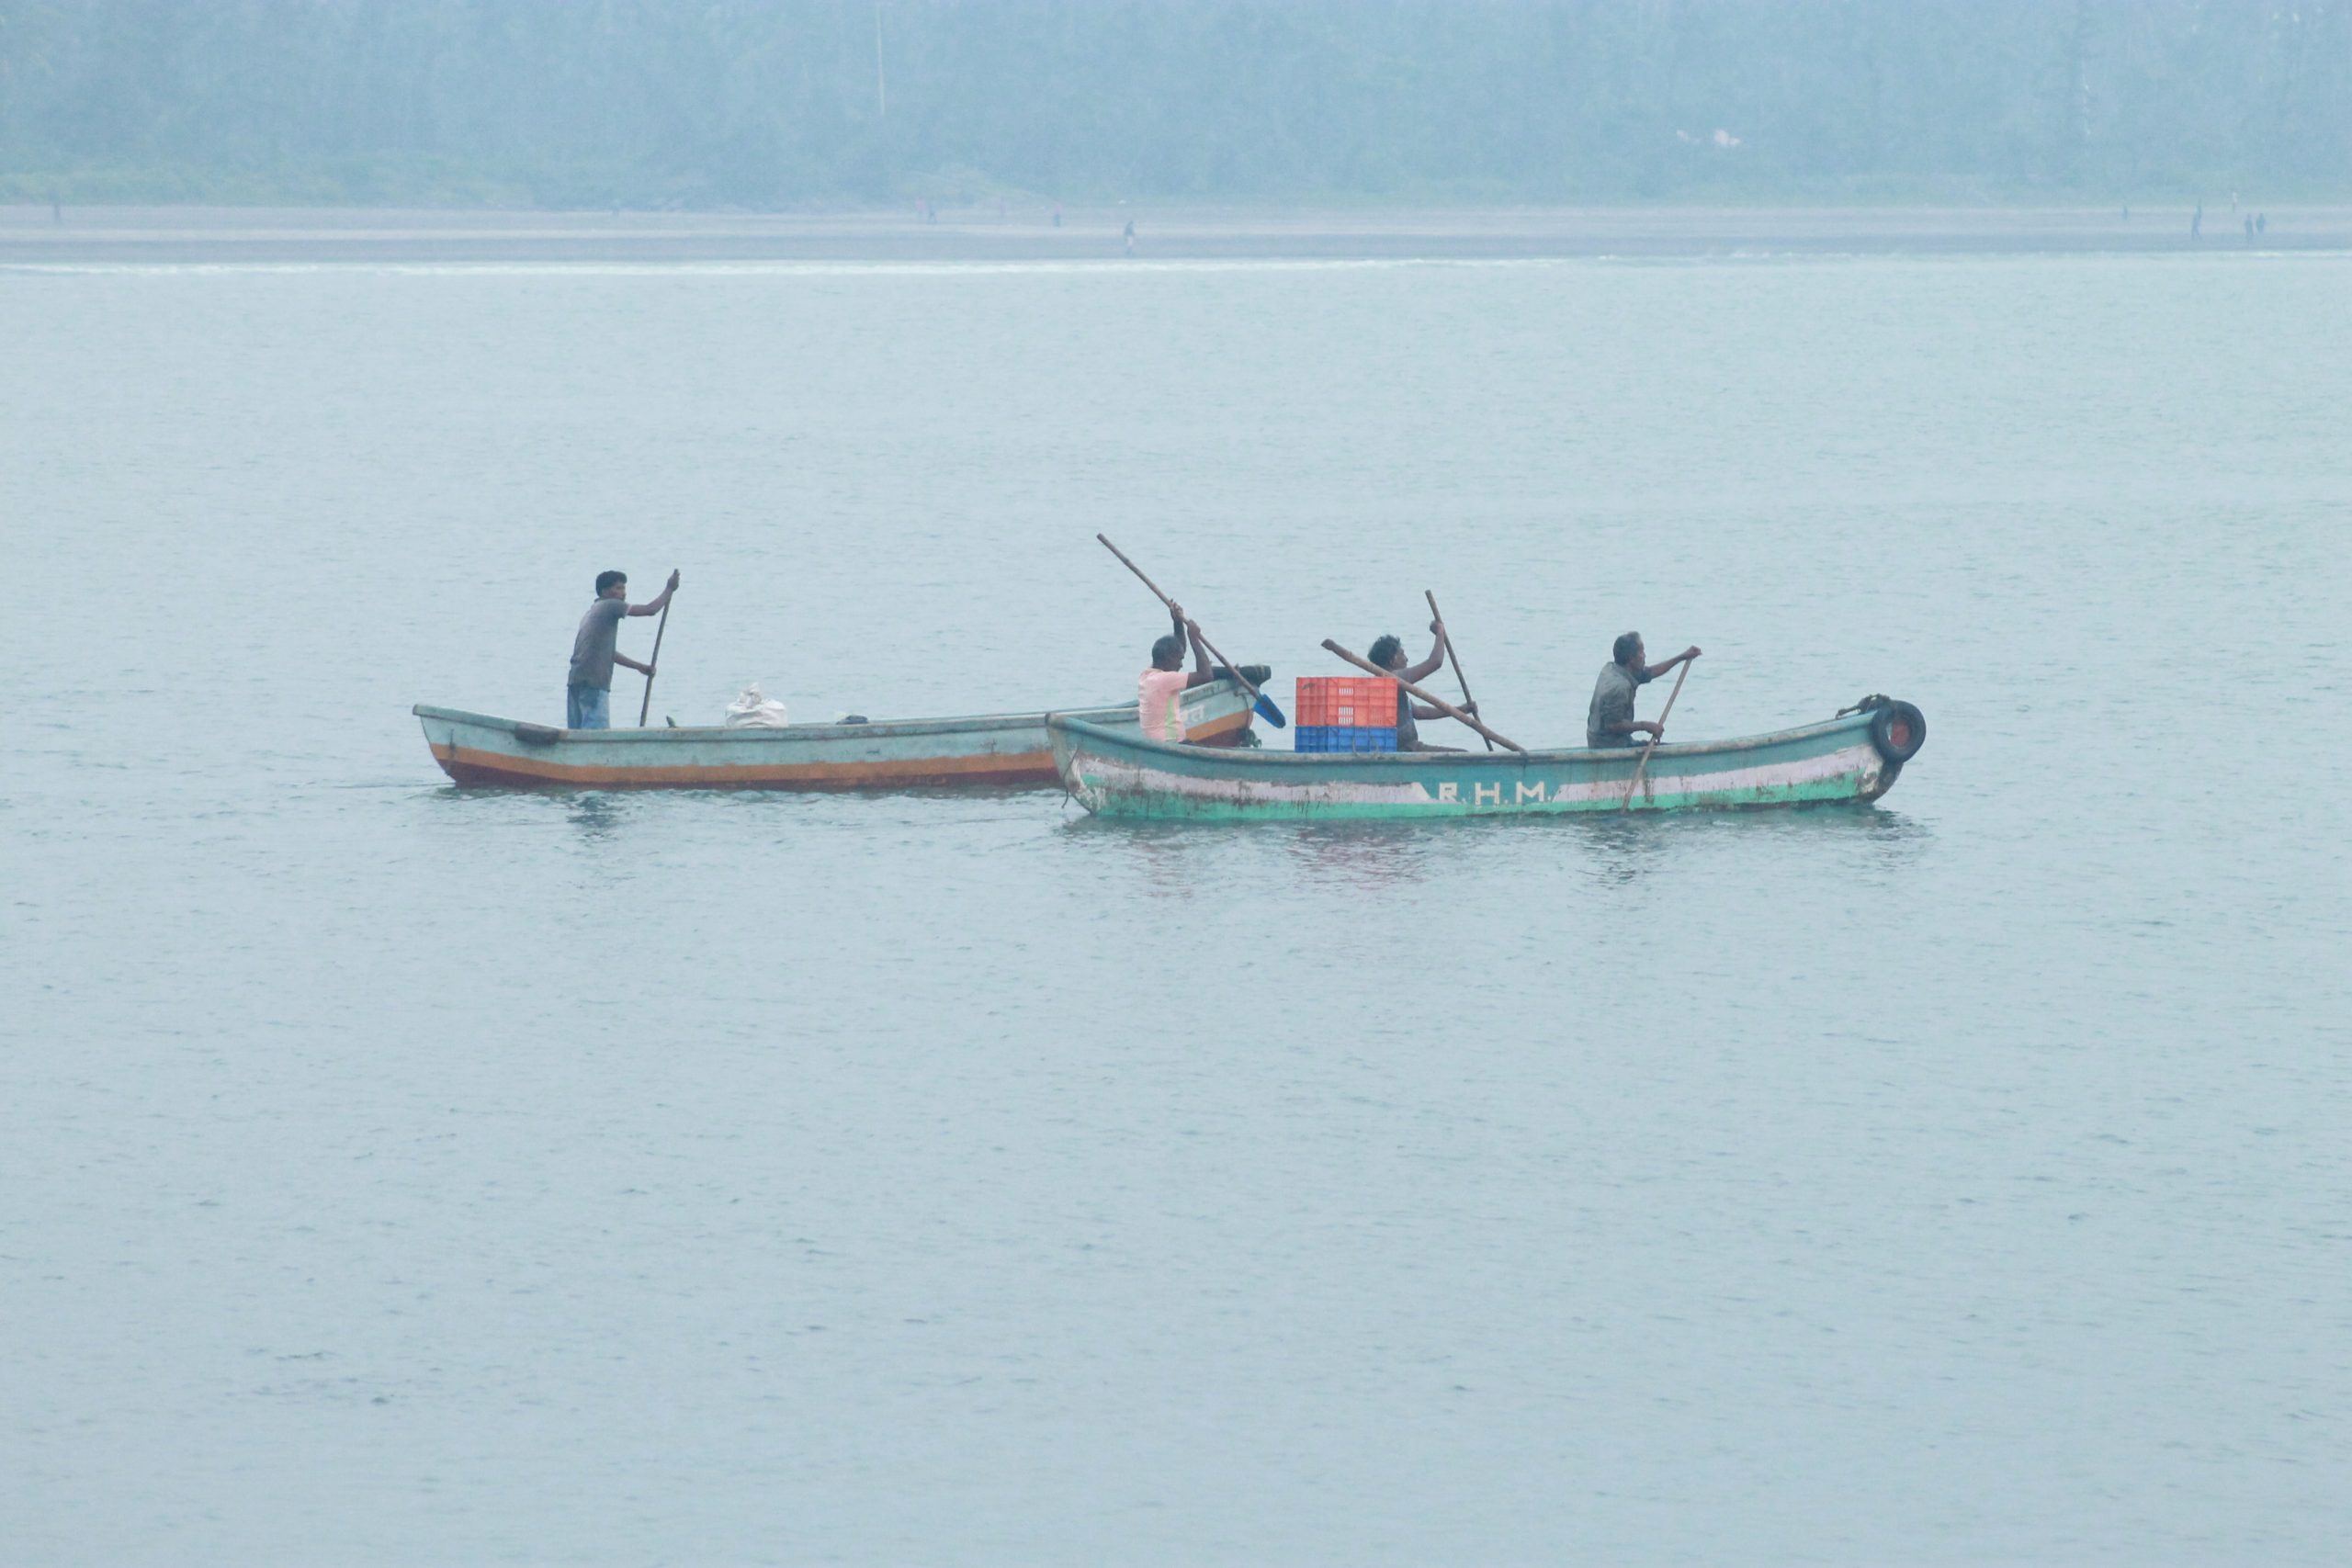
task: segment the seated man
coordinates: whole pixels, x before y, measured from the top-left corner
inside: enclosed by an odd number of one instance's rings
[[[1645,648],[1639,633],[1628,632],[1614,639],[1612,661],[1600,672],[1589,707],[1587,742],[1589,749],[1619,748],[1637,745],[1636,736],[1663,737],[1660,723],[1634,718],[1634,696],[1637,687],[1701,655],[1696,646],[1654,666],[1644,665]]]
[[[568,676],[567,728],[609,728],[608,697],[615,664],[643,673],[650,681],[655,670],[616,652],[617,626],[622,617],[657,615],[665,608],[679,585],[679,574],[674,569],[661,594],[649,604],[629,605],[626,575],[618,570],[603,571],[595,578],[595,597],[579,623]]]
[[[1174,744],[1185,740],[1185,728],[1181,711],[1182,692],[1212,682],[1213,677],[1209,654],[1196,626],[1184,616],[1180,606],[1170,605],[1174,630],[1156,640],[1152,649],[1152,663],[1139,677],[1138,719],[1145,738]],[[1195,658],[1195,669],[1188,674],[1182,669],[1184,648],[1188,637]]]
[[[1430,628],[1436,637],[1431,652],[1423,661],[1408,666],[1400,638],[1385,634],[1374,642],[1368,655],[1370,661],[1404,681],[1418,683],[1425,681],[1444,663],[1445,637],[1442,622],[1433,620]],[[1416,719],[1436,719],[1448,716],[1438,709],[1415,703],[1400,684],[1397,694],[1396,736],[1398,751],[1442,751],[1459,750],[1423,742],[1419,738]],[[1461,705],[1464,712],[1476,713],[1476,705],[1467,701]]]

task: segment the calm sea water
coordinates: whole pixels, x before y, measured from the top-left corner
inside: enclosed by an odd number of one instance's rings
[[[10,575],[0,840],[0,1553],[12,1562],[2324,1563],[2352,1532],[2352,881],[2343,839],[2352,570],[2352,258],[2224,256],[1668,264],[13,269],[0,275],[0,525]],[[1521,741],[1571,741],[1614,633],[1705,649],[1674,718],[1681,738],[1776,728],[1883,689],[1925,709],[1928,746],[1880,807],[1720,819],[1180,829],[1092,823],[1057,797],[501,796],[447,787],[407,711],[421,700],[556,722],[571,630],[598,569],[684,572],[653,709],[706,723],[753,678],[808,719],[1065,705],[1127,694],[1161,614],[1091,537],[1102,528],[1136,555],[1236,657],[1335,674],[1317,641],[1403,633],[1418,657],[1434,588],[1486,711]]]

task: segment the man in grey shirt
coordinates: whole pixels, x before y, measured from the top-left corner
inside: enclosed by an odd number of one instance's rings
[[[1702,650],[1695,646],[1655,666],[1644,665],[1645,648],[1639,633],[1628,632],[1615,639],[1612,662],[1603,668],[1597,680],[1588,712],[1587,745],[1592,749],[1630,747],[1636,744],[1635,737],[1645,733],[1654,738],[1663,736],[1660,723],[1634,718],[1634,703],[1637,687],[1699,656]]]
[[[582,615],[575,637],[568,676],[567,728],[577,729],[609,728],[608,699],[613,671],[616,663],[652,678],[655,669],[616,652],[616,630],[623,616],[650,616],[663,612],[680,583],[679,572],[673,570],[662,592],[651,603],[637,605],[627,604],[627,575],[617,570],[602,571],[595,580],[596,597]]]

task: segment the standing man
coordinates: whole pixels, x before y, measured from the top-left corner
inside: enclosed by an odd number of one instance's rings
[[[663,612],[679,585],[680,574],[673,570],[662,592],[654,600],[645,604],[628,604],[627,575],[616,570],[600,572],[595,580],[596,597],[579,622],[568,675],[567,727],[575,729],[609,729],[608,697],[614,665],[617,664],[652,678],[655,669],[616,652],[616,628],[623,616],[651,616]]]
[[[1654,666],[1645,666],[1644,643],[1638,632],[1628,632],[1614,639],[1612,661],[1600,671],[1589,706],[1587,741],[1589,750],[1634,746],[1636,736],[1662,737],[1662,724],[1634,717],[1636,688],[1699,656],[1702,650],[1695,646]]]

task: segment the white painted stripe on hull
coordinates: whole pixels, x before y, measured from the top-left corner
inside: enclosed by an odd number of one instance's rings
[[[1153,793],[1198,799],[1270,805],[1369,805],[1511,809],[1526,807],[1614,804],[1624,797],[1627,779],[1601,777],[1555,785],[1544,779],[1506,776],[1489,783],[1493,796],[1480,797],[1475,782],[1465,798],[1461,780],[1440,781],[1436,791],[1418,781],[1393,784],[1323,779],[1291,785],[1261,778],[1204,777],[1144,764],[1131,764],[1081,750],[1073,756],[1074,771],[1089,790],[1097,794]],[[1875,750],[1866,742],[1812,758],[1704,772],[1652,773],[1645,777],[1643,798],[1728,793],[1767,793],[1850,777],[1865,789],[1879,761]],[[1434,762],[1426,765],[1435,772],[1446,765]],[[1494,770],[1473,768],[1472,775]]]

